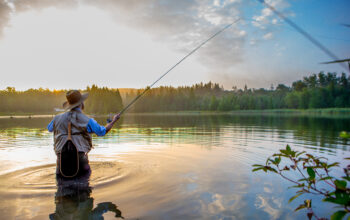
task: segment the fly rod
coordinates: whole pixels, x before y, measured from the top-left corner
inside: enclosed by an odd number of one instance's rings
[[[189,53],[181,59],[174,65],[169,69],[154,82],[146,88],[143,92],[138,95],[125,107],[119,112],[120,115],[124,113],[126,111],[140,98],[148,91],[159,81],[177,66],[181,63],[187,58],[191,55],[208,42],[227,29],[240,20],[240,17],[233,22],[225,26],[225,27],[218,31],[206,40],[204,41],[195,48]]]

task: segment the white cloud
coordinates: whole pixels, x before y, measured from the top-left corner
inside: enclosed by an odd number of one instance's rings
[[[241,31],[238,31],[238,36],[239,36],[243,37],[247,35],[247,32],[243,30],[239,30]]]
[[[17,13],[30,10],[38,10],[49,7],[64,8],[76,8],[80,5],[90,5],[101,9],[109,13],[118,22],[144,31],[158,41],[173,42],[173,47],[178,50],[187,52],[196,46],[205,39],[225,25],[231,23],[237,18],[242,16],[242,12],[241,8],[248,3],[241,0],[175,0],[165,0],[161,1],[155,0],[145,0],[141,1],[137,0],[120,1],[110,0],[53,0],[49,1],[45,0],[6,0],[14,5],[15,11]],[[205,65],[211,66],[214,62],[216,66],[224,67],[228,67],[242,60],[244,55],[244,43],[247,33],[237,24],[232,27],[207,45],[205,50],[199,51],[199,59]],[[253,25],[261,29],[266,29],[270,23],[276,24],[276,21],[272,20],[273,12],[267,8],[263,8],[259,15],[253,15]],[[4,0],[0,0],[0,12],[1,28],[8,24],[9,15],[12,10]],[[285,0],[267,0],[265,1],[278,9],[283,9],[289,6]],[[269,39],[273,36],[266,34],[264,38]]]
[[[253,16],[253,20],[252,22],[253,26],[257,27],[263,30],[267,28],[269,24],[277,24],[278,19],[274,18],[274,13],[268,8],[265,7],[261,10],[260,15],[257,15]],[[284,0],[266,0],[266,3],[270,4],[271,6],[280,11],[282,11],[290,6],[288,2]]]
[[[243,4],[241,0],[223,0],[219,1],[203,0],[165,0],[161,1],[153,0],[145,0],[141,1],[137,0],[120,1],[110,0],[54,0],[50,1],[44,0],[7,0],[13,4],[15,9],[13,11],[4,0],[0,0],[0,30],[9,23],[10,13],[19,13],[31,10],[40,10],[51,7],[62,8],[76,8],[80,5],[88,5],[96,7],[110,14],[118,23],[122,23],[130,27],[140,29],[148,34],[158,41],[172,42],[175,49],[179,51],[183,51],[187,52],[214,33],[241,16],[241,8]],[[240,29],[238,25],[234,25],[207,45],[205,50],[199,52],[199,61],[204,56],[206,61],[205,65],[215,63],[220,66],[228,66],[242,59],[245,33]]]
[[[249,44],[253,46],[254,45],[257,43],[257,40],[253,39],[252,38],[249,42]]]
[[[265,40],[269,40],[273,38],[273,33],[271,32],[268,33],[263,36],[263,37]]]
[[[49,8],[66,9],[74,9],[76,12],[80,7],[84,7],[88,6],[96,8],[114,20],[116,24],[126,27],[131,30],[135,30],[150,38],[151,42],[163,43],[175,53],[179,52],[183,54],[191,50],[214,33],[233,21],[239,17],[244,17],[244,12],[243,7],[251,7],[249,2],[241,0],[160,0],[88,0],[5,0],[13,5],[11,7],[4,0],[0,0],[0,34],[10,22],[12,15],[16,16],[25,12],[43,11]],[[235,24],[230,28],[211,41],[196,53],[195,59],[207,68],[207,72],[218,72],[233,73],[233,67],[243,63],[245,56],[245,47],[251,45],[255,45],[263,39],[271,39],[274,35],[274,30],[272,26],[277,25],[278,21],[270,9],[262,7],[258,14],[252,15],[253,19],[252,24],[258,28],[258,30],[254,29],[252,40],[245,28],[247,24],[243,19],[239,24]],[[285,9],[290,5],[284,0],[265,0],[279,10]],[[261,3],[256,5],[261,8]]]

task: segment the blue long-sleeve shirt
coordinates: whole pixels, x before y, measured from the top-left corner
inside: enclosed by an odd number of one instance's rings
[[[105,127],[100,125],[92,118],[91,118],[88,123],[87,126],[87,131],[90,133],[94,133],[99,136],[104,136],[106,133],[106,129]],[[53,130],[53,120],[48,124],[47,128],[49,132],[52,132]]]

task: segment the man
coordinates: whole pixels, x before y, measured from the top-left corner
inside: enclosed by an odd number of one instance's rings
[[[105,126],[99,125],[94,119],[87,116],[81,111],[84,109],[84,101],[88,98],[88,93],[82,94],[77,90],[72,90],[67,92],[66,96],[67,100],[63,105],[64,108],[69,111],[55,116],[49,124],[47,128],[50,132],[54,132],[54,149],[57,156],[57,166],[56,173],[58,176],[69,177],[73,177],[80,176],[91,173],[87,155],[92,147],[91,133],[94,133],[99,136],[103,136],[110,131],[116,121],[120,118],[120,114],[114,115],[112,121]]]

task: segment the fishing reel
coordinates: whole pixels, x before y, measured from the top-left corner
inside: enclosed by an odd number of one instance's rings
[[[112,114],[110,113],[107,118],[107,120],[106,118],[107,123],[111,123],[112,121]]]
[[[107,123],[111,123],[113,121],[113,117],[114,115],[110,113],[108,116],[107,120],[106,118]],[[120,117],[120,116],[119,114],[118,120]],[[118,113],[121,114],[123,112]]]

